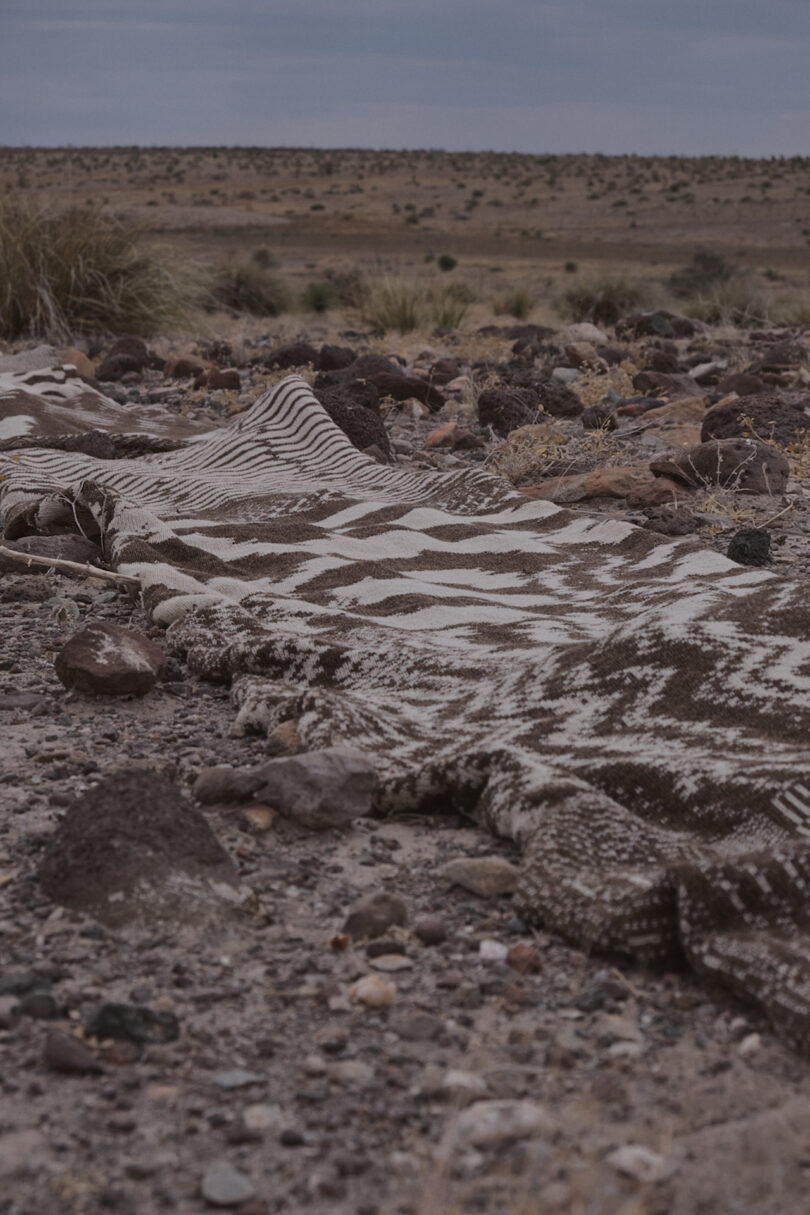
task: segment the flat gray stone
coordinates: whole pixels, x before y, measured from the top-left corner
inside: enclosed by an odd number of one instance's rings
[[[205,1173],[202,1183],[202,1194],[206,1201],[213,1206],[224,1208],[237,1206],[251,1199],[256,1191],[249,1178],[234,1167],[225,1158],[213,1161]]]

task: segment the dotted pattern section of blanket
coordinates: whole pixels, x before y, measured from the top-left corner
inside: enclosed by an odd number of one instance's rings
[[[803,585],[739,566],[686,540],[667,541],[617,520],[591,518],[525,498],[483,471],[416,475],[376,464],[355,451],[298,377],[288,377],[227,428],[191,437],[181,450],[108,461],[47,448],[0,453],[2,516],[17,532],[69,517],[90,522],[115,567],[141,577],[147,606],[194,668],[210,678],[231,680],[241,726],[266,731],[293,717],[309,747],[347,740],[375,756],[382,777],[378,813],[455,808],[522,845],[521,899],[527,913],[583,945],[659,962],[683,960],[757,1004],[799,1045],[810,1050],[810,957],[807,928],[810,869],[810,610]],[[87,389],[60,405],[80,432],[85,411],[98,427],[102,409]],[[7,431],[26,391],[15,385],[17,405],[5,411]],[[0,417],[12,392],[0,376]],[[161,426],[136,418],[136,427],[160,435]]]

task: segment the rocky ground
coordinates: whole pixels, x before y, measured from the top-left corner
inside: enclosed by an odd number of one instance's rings
[[[348,1215],[437,1215],[442,1212],[694,1215],[698,1211],[762,1215],[805,1210],[810,1158],[810,1073],[752,1012],[684,974],[647,973],[618,959],[588,957],[553,935],[530,930],[512,908],[509,849],[451,816],[381,822],[362,817],[339,829],[313,832],[201,774],[211,767],[267,764],[264,740],[237,734],[229,689],[197,681],[175,654],[144,697],[67,691],[53,664],[70,636],[90,622],[129,627],[162,644],[131,593],[93,578],[32,572],[8,560],[0,573],[0,713],[5,739],[0,799],[0,1209],[3,1215],[211,1210],[339,1212]],[[530,493],[586,511],[605,511],[724,552],[742,528],[735,552],[790,577],[810,571],[804,403],[810,356],[799,331],[683,332],[678,317],[632,319],[611,336],[581,328],[555,334],[532,326],[401,340],[310,331],[308,348],[269,334],[238,350],[210,344],[151,358],[140,346],[74,351],[71,359],[119,400],[162,402],[168,411],[220,424],[291,368],[303,371],[337,422],[372,456],[415,468],[490,467]],[[123,769],[140,772],[154,810],[167,788],[182,791],[178,867],[208,850],[248,900],[236,916],[190,900],[156,924],[139,915],[113,924],[56,899],[44,875],[71,857],[64,833],[72,808],[91,799],[113,819],[131,789],[102,782]],[[122,873],[138,850],[131,839],[119,858]]]

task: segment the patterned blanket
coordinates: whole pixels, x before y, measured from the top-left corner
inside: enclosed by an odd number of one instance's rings
[[[810,608],[805,584],[740,566],[687,540],[669,540],[616,520],[590,517],[526,498],[487,472],[415,473],[377,464],[360,454],[326,415],[303,380],[291,375],[227,427],[189,436],[181,448],[116,460],[29,443],[55,429],[46,389],[20,375],[0,377],[0,433],[23,436],[29,445],[0,453],[2,513],[7,535],[78,527],[101,540],[110,564],[141,579],[146,605],[192,668],[210,678],[231,681],[244,728],[269,730],[290,719],[311,748],[347,740],[374,756],[382,779],[376,812],[457,810],[520,844],[523,857],[519,899],[527,914],[584,946],[659,963],[683,962],[757,1004],[799,1045],[810,1049],[810,963],[807,892],[810,881]],[[78,382],[58,407],[61,433],[97,428],[176,437],[178,419],[123,409]]]

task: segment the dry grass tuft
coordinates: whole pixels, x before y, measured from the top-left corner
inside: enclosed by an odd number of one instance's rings
[[[622,396],[632,396],[635,392],[632,376],[639,370],[630,360],[624,360],[618,365],[589,365],[583,368],[581,376],[570,386],[586,408],[599,403],[611,389]]]
[[[475,295],[462,283],[425,284],[406,280],[384,279],[371,285],[362,307],[364,320],[385,332],[393,330],[402,334],[433,326],[452,329],[461,324]]]
[[[0,204],[0,334],[3,338],[42,337],[52,340],[68,340],[73,333],[90,332],[154,334],[177,324],[187,316],[199,296],[200,283],[193,273],[173,269],[159,256],[140,247],[141,230],[132,223],[116,219],[97,206],[75,206],[63,211],[37,203],[25,196],[15,196]]]

